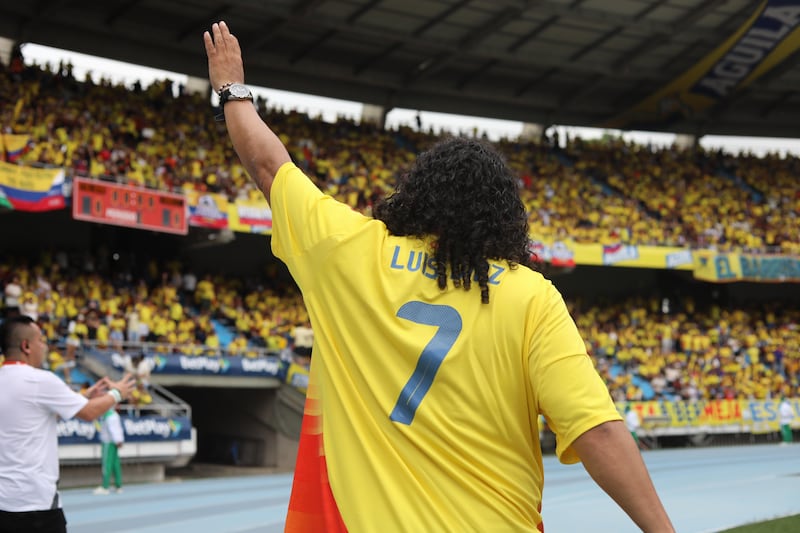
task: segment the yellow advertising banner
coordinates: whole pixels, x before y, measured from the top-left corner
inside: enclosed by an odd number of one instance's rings
[[[782,283],[791,282],[800,282],[800,257],[796,257],[780,255],[761,255],[730,253],[719,253],[711,251],[694,251],[694,277],[703,281],[720,282],[729,282],[744,281]]]
[[[682,401],[678,402],[656,401],[630,402],[631,408],[636,411],[644,429],[651,429],[658,427],[697,429],[727,426],[737,426],[742,432],[759,433],[775,432],[780,431],[779,400],[732,400],[704,400],[693,402]],[[800,398],[793,398],[788,400],[794,411],[794,418],[790,425],[794,428],[800,428]],[[618,408],[623,412],[625,404],[619,404]]]
[[[604,245],[597,243],[577,243],[572,241],[538,242],[533,240],[535,253],[542,259],[555,265],[557,261],[566,264],[597,266],[619,266],[639,268],[693,270],[694,264],[691,250],[685,248],[671,247],[644,246],[625,244]]]
[[[687,402],[662,402],[656,401],[632,402],[631,407],[638,413],[644,428],[653,420],[657,420],[660,425],[670,427],[701,427],[706,426],[741,425],[744,419],[742,414],[743,410],[741,400],[711,400],[709,401]]]
[[[46,169],[24,166],[0,161],[0,190],[15,210],[38,212],[64,208],[66,204],[64,194],[64,184],[65,174],[63,168]]]
[[[692,270],[692,261],[691,250],[675,247],[642,246],[625,244],[606,245],[596,244],[582,244],[574,243],[576,264],[608,266],[620,266],[642,268]]]
[[[230,229],[237,232],[248,233],[271,234],[272,228],[272,212],[266,200],[246,200],[239,199],[228,205],[228,221]]]
[[[49,191],[56,186],[60,187],[64,180],[64,171],[62,168],[50,169],[46,169],[0,162],[0,185],[26,192],[37,193],[43,193]]]
[[[760,3],[751,17],[729,38],[704,58],[672,82],[627,111],[605,123],[604,127],[624,129],[645,129],[685,117],[696,116],[728,98],[732,94],[744,88],[789,57],[800,47],[800,0],[767,0]]]
[[[551,242],[531,241],[531,247],[538,259],[556,266],[612,266],[657,269],[667,269],[693,271],[694,278],[716,283],[744,281],[766,283],[800,282],[800,257],[770,254],[756,254],[722,253],[706,250],[691,250],[687,248],[671,247],[645,246],[626,244],[603,245],[598,243],[578,243],[571,241],[557,241]]]

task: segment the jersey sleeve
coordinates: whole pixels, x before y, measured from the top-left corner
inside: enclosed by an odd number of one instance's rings
[[[48,410],[56,414],[62,419],[67,420],[72,418],[90,401],[85,397],[71,389],[68,385],[55,375],[49,372],[44,372],[44,378],[39,382],[36,396],[37,402],[44,406]]]
[[[345,236],[370,219],[320,191],[303,172],[292,163],[285,163],[279,170],[274,180],[270,195],[273,220],[272,249],[274,255],[284,261],[291,271],[297,259],[327,240]],[[294,276],[302,273],[293,271]]]
[[[556,435],[556,453],[562,463],[573,463],[579,460],[571,445],[577,437],[592,428],[607,421],[622,419],[613,402],[607,389],[586,352],[585,344],[558,291],[549,283],[535,310],[531,349],[529,355],[529,369],[535,405]]]

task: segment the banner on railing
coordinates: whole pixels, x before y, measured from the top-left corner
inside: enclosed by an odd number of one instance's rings
[[[280,369],[280,358],[272,356],[253,358],[242,356],[206,356],[167,354],[152,354],[144,357],[150,363],[153,375],[172,374],[222,376],[277,377]],[[125,368],[126,356],[114,353],[110,355],[102,354],[93,355],[101,359],[106,359],[113,367],[121,370]]]
[[[39,212],[59,209],[63,209],[66,204],[63,190],[64,182],[64,169],[49,169],[24,166],[0,161],[0,190],[15,210]]]
[[[78,220],[184,235],[188,233],[185,196],[179,194],[83,178],[75,178],[73,182],[72,200],[73,208],[73,217]]]
[[[265,199],[259,201],[238,199],[233,202],[228,204],[228,220],[229,228],[234,231],[244,233],[270,234],[272,230],[272,212]]]
[[[693,253],[695,258],[694,271],[694,277],[701,280],[715,282],[730,282],[743,281],[780,283],[793,282],[800,282],[800,257],[796,257],[776,255],[761,255],[730,253],[718,253],[710,251],[697,251]]]
[[[187,440],[191,440],[191,420],[184,416],[173,417],[145,416],[134,417],[121,414],[121,420],[126,442],[153,442]],[[57,426],[58,442],[61,445],[86,444],[100,443],[99,437],[101,425],[100,421],[89,422],[74,418],[72,419],[59,421]]]
[[[650,429],[654,427],[683,428],[695,430],[725,426],[736,426],[740,432],[759,433],[777,432],[780,428],[779,406],[781,400],[747,400],[731,399],[729,400],[702,400],[694,402],[682,401],[678,402],[660,401],[629,402],[630,407],[638,413],[643,429]],[[793,398],[788,400],[794,411],[793,428],[800,428],[800,398]],[[625,403],[618,406],[623,412]],[[688,434],[696,431],[687,431]]]
[[[725,253],[703,250],[691,250],[687,248],[648,246],[620,243],[609,245],[597,243],[577,243],[569,240],[552,242],[531,240],[531,250],[539,261],[551,263],[555,266],[566,265],[610,266],[691,271],[696,279],[713,282],[733,282],[742,281],[772,283],[800,282],[800,257],[774,254],[755,254]]]
[[[532,250],[541,261],[550,262],[555,266],[567,265],[614,266],[641,268],[689,270],[694,269],[692,251],[686,248],[649,246],[637,245],[622,243],[611,244],[589,243],[577,243],[571,240],[548,242],[532,240]]]
[[[206,193],[190,190],[187,195],[189,210],[189,221],[190,225],[200,227],[216,229],[224,229],[228,228],[228,207],[229,203],[227,197],[221,194],[211,193]]]
[[[551,243],[546,243],[536,240],[530,240],[530,249],[533,261],[547,263],[555,267],[560,267],[566,269],[573,269],[576,265],[575,256],[575,252],[571,249],[562,241],[554,241]]]

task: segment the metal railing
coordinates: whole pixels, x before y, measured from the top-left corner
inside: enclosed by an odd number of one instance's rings
[[[160,385],[150,382],[147,386],[147,391],[153,399],[152,403],[140,405],[129,403],[123,403],[119,405],[120,411],[132,416],[139,416],[147,414],[154,414],[165,417],[180,416],[185,416],[191,419],[192,410],[190,405],[172,392]],[[86,357],[91,358],[91,350],[99,351],[103,349],[98,347],[98,343],[86,341],[79,351],[82,361],[77,362],[83,372],[91,374],[96,380],[99,374],[96,368],[92,368],[86,365]],[[102,364],[105,370],[104,374],[114,381],[121,378],[124,371],[98,361],[97,364]]]
[[[276,357],[280,356],[280,351],[261,347],[248,346],[244,348],[232,349],[225,347],[214,348],[199,344],[150,342],[112,341],[101,343],[95,340],[83,340],[81,344],[83,348],[114,352],[126,355],[138,354],[151,355],[167,354],[186,355],[200,355],[213,357],[242,356],[255,358],[262,357]]]

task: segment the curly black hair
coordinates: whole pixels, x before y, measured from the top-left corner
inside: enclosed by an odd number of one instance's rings
[[[448,270],[455,286],[469,290],[473,276],[481,287],[481,303],[489,303],[489,259],[505,260],[512,269],[519,264],[530,266],[529,228],[525,207],[519,196],[518,180],[501,155],[486,141],[454,137],[443,140],[419,155],[409,171],[398,179],[396,190],[374,208],[374,217],[385,223],[390,233],[398,236],[433,237],[432,250],[440,289],[447,288]]]

